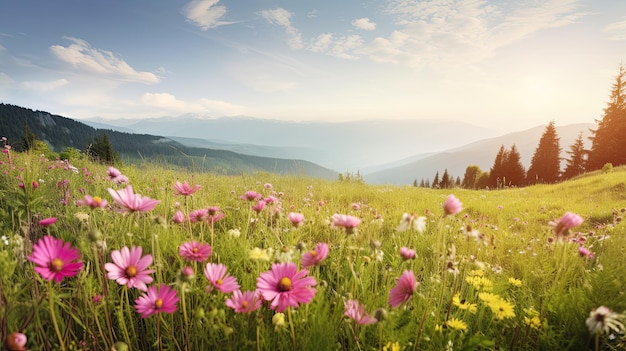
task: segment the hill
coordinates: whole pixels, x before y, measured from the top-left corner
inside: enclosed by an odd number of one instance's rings
[[[44,112],[7,104],[0,104],[0,133],[12,143],[18,144],[26,126],[54,152],[59,152],[70,146],[83,151],[92,139],[105,132],[115,150],[126,162],[154,161],[177,167],[183,167],[223,174],[235,174],[257,172],[261,171],[289,175],[300,175],[317,178],[335,179],[337,173],[308,161],[254,156],[241,154],[230,151],[187,146],[168,138],[147,134],[134,134],[112,130],[98,129],[72,119]]]
[[[363,177],[366,182],[376,184],[410,184],[416,179],[432,179],[438,170],[441,175],[445,169],[455,177],[463,177],[466,168],[470,165],[478,165],[484,172],[489,170],[501,145],[507,148],[515,144],[519,151],[523,164],[527,169],[546,126],[538,126],[524,131],[506,134],[498,137],[486,139],[474,142],[467,145],[423,157],[416,156],[414,160],[408,160],[405,164],[399,165],[395,163],[387,167],[379,166],[379,170],[364,172]],[[568,149],[582,130],[585,141],[589,135],[589,128],[595,128],[594,124],[581,123],[556,127],[560,141],[562,152],[561,157],[566,158]]]

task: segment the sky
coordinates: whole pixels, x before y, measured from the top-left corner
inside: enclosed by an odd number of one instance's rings
[[[602,116],[620,65],[626,57],[626,1],[618,0],[340,0],[297,1],[263,0],[169,0],[97,1],[75,0],[3,0],[0,6],[0,101],[75,119],[99,117],[109,119],[136,119],[191,114],[208,118],[240,116],[296,121],[350,121],[366,119],[439,119],[465,122],[496,130],[511,131],[548,124],[592,123]]]

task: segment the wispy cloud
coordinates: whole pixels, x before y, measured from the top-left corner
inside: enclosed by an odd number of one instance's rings
[[[72,41],[70,45],[66,47],[59,45],[54,45],[50,47],[50,51],[60,60],[70,64],[76,68],[85,72],[113,78],[119,80],[149,84],[159,83],[159,79],[155,74],[148,72],[138,72],[122,59],[114,55],[112,52],[91,47],[89,43],[78,38],[66,37],[65,39]]]
[[[607,33],[608,35],[608,39],[613,40],[626,40],[626,17],[624,20],[612,23],[608,25],[603,28],[603,32]]]
[[[28,90],[39,92],[47,92],[55,90],[61,87],[65,86],[70,83],[65,79],[56,79],[58,80],[44,82],[40,81],[26,81],[21,83],[20,86]]]
[[[166,113],[204,113],[216,116],[232,116],[245,114],[246,108],[223,101],[203,98],[196,101],[186,101],[177,99],[174,95],[167,93],[145,93],[141,98],[141,103],[145,105],[159,110]]]
[[[203,30],[206,30],[224,25],[235,23],[236,22],[223,21],[221,20],[227,11],[226,7],[222,5],[218,5],[219,0],[196,0],[187,4],[183,7],[182,12],[189,22],[199,27]]]
[[[369,18],[361,18],[352,21],[351,24],[355,27],[362,30],[371,31],[376,29],[376,23],[371,22]]]
[[[266,10],[261,11],[260,15],[271,24],[283,27],[287,35],[287,42],[289,46],[293,49],[300,49],[303,47],[301,33],[291,24],[291,20],[292,13],[282,8],[276,8],[278,9]]]

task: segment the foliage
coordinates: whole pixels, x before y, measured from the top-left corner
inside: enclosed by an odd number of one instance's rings
[[[525,171],[521,161],[521,157],[514,143],[509,150],[506,150],[503,144],[497,154],[492,167],[489,173],[490,179],[490,186],[492,187],[499,188],[513,186],[521,186],[525,184]]]
[[[553,183],[559,181],[560,171],[560,155],[561,149],[559,145],[559,140],[554,122],[552,121],[547,125],[545,130],[539,141],[539,143],[532,158],[529,168],[526,175],[528,184],[545,183]]]
[[[566,152],[571,156],[567,159],[567,163],[564,171],[562,175],[562,179],[569,179],[585,172],[586,153],[585,153],[583,137],[581,131],[578,136],[574,143],[570,146],[570,150]]]

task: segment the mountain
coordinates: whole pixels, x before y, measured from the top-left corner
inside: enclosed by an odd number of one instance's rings
[[[165,137],[147,134],[134,134],[111,130],[98,129],[68,118],[41,111],[35,111],[22,107],[0,103],[0,133],[18,148],[26,126],[54,152],[59,152],[69,147],[84,150],[96,136],[106,133],[115,151],[127,162],[154,161],[180,167],[184,167],[224,174],[252,173],[261,171],[275,173],[329,179],[337,179],[337,173],[308,161],[300,160],[253,156],[236,153],[231,151],[197,147],[190,147]]]
[[[403,159],[420,153],[440,151],[466,144],[473,141],[496,136],[496,132],[466,123],[442,120],[367,120],[347,122],[322,122],[316,121],[300,122],[240,117],[205,118],[195,115],[184,115],[177,117],[167,117],[138,120],[108,120],[98,119],[94,121],[131,129],[138,133],[145,133],[165,136],[169,138],[184,138],[203,139],[212,143],[218,143],[226,150],[258,155],[262,154],[307,160],[328,168],[342,172],[361,170],[384,163]],[[193,141],[178,139],[182,143],[188,145]]]
[[[396,164],[388,165],[385,169],[361,174],[366,182],[376,184],[412,184],[414,180],[433,179],[437,170],[442,175],[445,169],[454,177],[463,177],[466,167],[472,165],[477,165],[484,171],[489,171],[493,163],[500,146],[504,145],[508,150],[514,143],[521,155],[521,160],[526,169],[530,166],[530,163],[542,135],[545,130],[545,126],[538,126],[524,131],[506,134],[502,136],[477,141],[466,145],[430,155],[419,155],[413,156],[417,159],[400,165]],[[579,133],[583,131],[583,139],[588,143],[589,129],[595,128],[596,124],[586,123],[561,126],[556,128],[562,151],[561,155],[564,159],[568,157],[566,153],[577,138]]]

